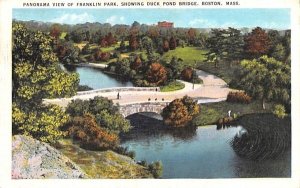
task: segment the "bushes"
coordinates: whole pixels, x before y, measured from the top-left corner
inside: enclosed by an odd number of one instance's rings
[[[282,119],[286,116],[287,116],[285,109],[286,108],[282,105],[280,104],[276,104],[278,105],[275,105],[273,112],[273,114],[277,116],[277,117]]]
[[[152,174],[154,178],[158,178],[162,176],[163,168],[162,163],[159,161],[152,163],[148,165],[148,169]]]
[[[170,126],[177,127],[182,127],[187,126],[192,119],[196,115],[200,112],[200,106],[195,102],[194,102],[192,98],[186,96],[181,99],[177,99],[173,100],[170,104],[163,109],[162,115],[165,124]]]
[[[118,134],[118,133],[122,132],[126,132],[131,128],[130,123],[129,121],[125,119],[122,115],[118,113],[118,109],[117,106],[113,105],[113,102],[103,97],[95,97],[95,98],[88,100],[82,100],[78,99],[74,100],[67,106],[66,111],[68,113],[72,116],[74,117],[78,116],[82,116],[87,113],[89,113],[96,117],[96,122],[109,132]]]
[[[67,124],[68,130],[68,134],[80,143],[80,146],[86,149],[96,150],[100,150],[115,149],[119,144],[119,139],[117,135],[112,133],[107,132],[107,131],[98,125],[97,124],[95,119],[92,115],[88,114],[86,114],[82,117],[75,117]]]
[[[227,96],[227,100],[226,100],[227,102],[240,103],[249,104],[251,101],[253,99],[244,92],[229,92]]]
[[[94,60],[99,61],[108,61],[110,58],[110,53],[108,52],[102,52],[99,50],[95,52],[93,58],[94,56]]]
[[[186,81],[191,81],[193,78],[193,69],[189,67],[187,68],[185,68],[181,73],[181,78]]]

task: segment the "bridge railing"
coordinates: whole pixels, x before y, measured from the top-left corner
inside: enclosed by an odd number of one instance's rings
[[[77,96],[91,94],[103,93],[112,92],[117,92],[134,91],[160,91],[160,88],[158,87],[115,87],[113,88],[109,88],[99,89],[87,91],[83,91],[77,92]]]

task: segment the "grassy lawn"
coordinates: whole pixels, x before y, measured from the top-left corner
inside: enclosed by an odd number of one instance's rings
[[[266,110],[262,110],[262,105],[260,101],[254,101],[249,104],[241,104],[237,103],[221,102],[215,103],[201,104],[200,109],[200,114],[196,117],[193,120],[193,124],[198,126],[211,124],[215,124],[218,120],[219,119],[224,117],[228,115],[228,111],[231,110],[231,114],[239,114],[239,116],[247,114],[258,113],[270,113],[272,109],[273,105],[273,104],[270,103],[266,104]]]
[[[166,61],[170,61],[174,55],[175,56],[178,58],[180,58],[183,60],[184,66],[191,66],[193,67],[195,63],[195,59],[197,61],[197,65],[195,66],[197,66],[201,65],[199,63],[204,61],[206,58],[204,54],[208,52],[205,50],[200,49],[197,47],[187,47],[181,48],[183,47],[178,47],[174,50],[171,50],[166,53],[162,56],[162,59]]]
[[[231,67],[228,63],[223,62],[219,62],[218,67],[215,67],[213,63],[209,63],[205,62],[206,57],[204,56],[207,52],[207,50],[200,49],[197,47],[186,47],[184,48],[178,47],[174,50],[171,50],[162,56],[162,60],[169,61],[171,60],[173,56],[177,56],[175,57],[180,58],[183,60],[183,67],[192,66],[194,66],[195,62],[195,60],[197,61],[196,68],[200,69],[213,74],[223,79],[228,83],[230,83],[234,77],[235,71],[240,68],[239,64],[235,63],[232,63]]]
[[[172,81],[174,82],[170,82],[168,85],[160,87],[160,91],[163,92],[167,92],[179,90],[184,88],[185,86],[186,85],[181,82],[177,81]]]

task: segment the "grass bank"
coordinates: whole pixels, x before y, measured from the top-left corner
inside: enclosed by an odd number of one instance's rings
[[[270,113],[273,107],[273,104],[271,103],[266,104],[266,110],[262,110],[262,106],[260,101],[253,100],[250,104],[246,104],[232,103],[224,101],[224,102],[213,103],[201,104],[200,109],[200,114],[193,119],[193,125],[200,126],[204,125],[215,124],[219,119],[224,117],[228,115],[228,111],[231,110],[231,115],[236,114],[240,116],[247,114],[258,113]]]
[[[72,143],[70,139],[60,140],[60,145],[58,148],[63,154],[69,158],[74,162],[87,173],[90,177],[95,178],[102,178],[119,179],[123,178],[127,179],[138,178],[153,178],[153,175],[143,166],[137,164],[129,157],[118,154],[112,151],[91,151],[83,149],[76,145]]]

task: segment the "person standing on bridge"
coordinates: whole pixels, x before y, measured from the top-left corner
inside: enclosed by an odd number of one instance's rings
[[[118,91],[117,95],[117,99],[120,99],[120,95]]]

